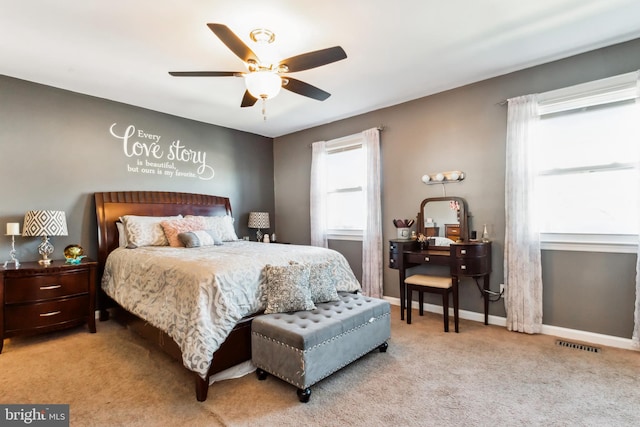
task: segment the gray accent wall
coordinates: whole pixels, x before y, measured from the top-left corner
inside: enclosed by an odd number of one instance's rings
[[[97,237],[93,192],[130,190],[187,192],[230,197],[238,236],[250,235],[246,226],[249,210],[274,212],[273,157],[273,139],[226,128],[207,124],[0,75],[0,252],[0,264],[9,258],[10,238],[5,236],[6,222],[19,222],[22,228],[25,211],[33,209],[62,210],[66,212],[69,236],[50,238],[55,247],[53,259],[62,259],[64,246],[74,243],[82,245],[90,257],[97,256]],[[40,240],[34,237],[16,237],[17,258],[21,261],[38,260],[37,246]],[[135,134],[128,139],[126,148],[123,140],[113,136],[109,130],[115,122],[114,133],[122,137],[129,126],[135,127]],[[154,141],[158,146],[154,154]]]
[[[388,241],[397,235],[391,219],[416,217],[422,198],[443,196],[442,185],[424,185],[420,179],[423,174],[462,169],[466,175],[465,181],[445,186],[446,194],[466,198],[470,212],[470,230],[481,232],[486,223],[493,242],[491,288],[497,291],[503,279],[505,207],[504,196],[506,116],[507,108],[501,102],[511,97],[542,92],[640,69],[640,39],[621,44],[498,77],[274,139],[274,152],[276,226],[280,239],[298,243],[309,244],[309,177],[312,142],[337,138],[380,126],[384,127],[381,137],[384,256],[384,295],[399,297],[398,272],[388,267]],[[627,338],[631,337],[633,326],[635,254],[543,251],[544,306],[544,324]],[[461,309],[482,313],[482,298],[473,281],[465,278],[461,290]],[[341,242],[349,260],[352,265],[361,264],[360,242]],[[503,300],[490,305],[490,315],[505,316]],[[427,301],[439,305],[438,296]]]

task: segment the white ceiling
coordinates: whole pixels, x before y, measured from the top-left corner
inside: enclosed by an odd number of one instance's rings
[[[640,0],[536,0],[532,1],[496,0],[188,0],[0,0],[0,72],[9,76],[270,137],[276,137],[564,57],[640,37]],[[205,25],[211,22],[225,24],[261,57],[259,48],[248,39],[250,30],[262,27],[275,31],[276,41],[270,47],[280,59],[340,44],[349,58],[325,66],[291,75],[333,94],[324,103],[286,91],[267,103],[267,121],[262,120],[260,102],[250,108],[239,108],[245,85],[242,78],[170,77],[167,71],[244,71],[243,63]]]

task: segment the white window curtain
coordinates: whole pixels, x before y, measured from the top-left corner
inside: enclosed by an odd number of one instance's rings
[[[535,161],[532,147],[536,124],[539,121],[537,95],[527,95],[508,100],[507,134],[506,142],[505,211],[506,216],[504,269],[506,286],[505,301],[507,316],[507,326],[509,330],[528,333],[540,333],[542,328],[542,285],[540,240],[533,201],[535,192]]]
[[[363,230],[362,265],[362,289],[364,294],[374,297],[383,297],[383,287],[382,276],[383,272],[382,259],[383,253],[382,240],[381,195],[380,137],[378,128],[373,128],[362,132],[363,140],[363,150],[366,161],[366,181],[363,187],[364,198],[366,205],[366,222]],[[311,243],[314,246],[328,247],[326,217],[324,213],[326,208],[326,192],[324,174],[327,153],[325,141],[319,141],[312,144],[311,188],[310,201]]]
[[[634,347],[640,350],[640,232],[638,238],[638,246],[636,268],[636,292],[634,318],[634,327],[632,337],[632,343]],[[636,81],[636,88],[637,94],[636,101],[637,111],[640,119],[640,79]],[[640,159],[637,159],[637,179],[640,180]],[[640,216],[637,220],[640,221]]]
[[[310,220],[311,242],[311,246],[328,247],[326,216],[324,214],[326,207],[326,182],[324,175],[327,154],[326,149],[326,141],[319,141],[312,144],[312,158],[310,182]]]
[[[381,203],[381,195],[380,138],[380,132],[376,127],[363,132],[363,147],[366,160],[366,183],[364,189],[364,198],[366,205],[366,223],[363,232],[362,284],[363,294],[380,299],[383,295],[382,238]]]

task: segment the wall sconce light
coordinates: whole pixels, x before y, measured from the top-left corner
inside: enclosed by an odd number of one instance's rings
[[[445,172],[441,172],[434,174],[426,174],[421,177],[422,182],[425,184],[443,184],[447,183],[458,182],[464,180],[465,176],[464,172],[460,171],[449,171]]]

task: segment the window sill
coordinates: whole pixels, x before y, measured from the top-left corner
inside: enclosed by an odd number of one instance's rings
[[[346,231],[334,232],[336,231],[327,233],[327,240],[335,240],[358,241],[363,241],[362,231]]]
[[[546,234],[542,233],[540,237],[542,250],[574,251],[591,252],[626,253],[638,253],[638,235],[599,235],[577,234]]]

